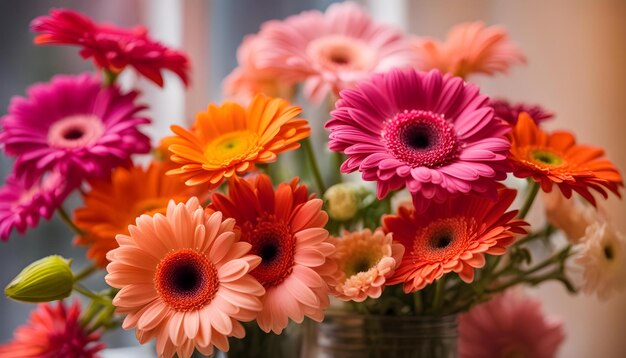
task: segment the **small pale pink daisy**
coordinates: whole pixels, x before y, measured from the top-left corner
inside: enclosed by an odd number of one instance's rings
[[[55,306],[50,303],[42,303],[33,311],[27,324],[16,329],[13,340],[0,346],[0,356],[10,358],[98,358],[98,352],[104,348],[104,344],[99,342],[100,332],[90,332],[80,324],[80,304],[78,300],[68,307],[60,300]]]
[[[459,357],[464,358],[490,358],[503,357],[536,358],[554,358],[565,337],[564,329],[561,322],[554,318],[544,316],[540,301],[525,296],[514,291],[508,291],[496,296],[489,301],[473,308],[467,313],[460,316],[458,330],[459,337],[458,341]]]
[[[76,186],[71,176],[66,177],[57,172],[52,172],[34,180],[27,180],[11,174],[3,187],[0,187],[0,239],[7,241],[14,227],[21,234],[25,233],[27,228],[37,226],[40,218],[47,220],[51,218],[55,211],[63,202],[67,196]]]
[[[324,310],[329,304],[329,289],[323,278],[336,270],[328,258],[334,251],[334,246],[327,241],[328,233],[324,228],[328,220],[328,216],[322,209],[322,200],[309,195],[306,185],[297,185],[297,178],[288,183],[282,183],[274,190],[269,176],[259,175],[250,179],[240,179],[236,177],[229,182],[228,196],[214,193],[208,211],[219,210],[227,217],[234,218],[241,233],[241,240],[252,244],[251,253],[261,257],[261,264],[250,273],[264,286],[266,292],[262,299],[263,307],[256,320],[262,331],[280,334],[287,325],[290,319],[298,323],[302,322],[305,316],[319,322],[324,318]]]
[[[370,77],[372,73],[388,71],[392,68],[407,68],[415,66],[417,58],[408,41],[400,31],[390,26],[375,22],[360,6],[350,1],[331,5],[324,14],[318,11],[308,11],[289,17],[282,21],[269,21],[262,26],[259,36],[261,40],[257,55],[259,66],[279,70],[286,76],[304,82],[304,95],[315,103],[321,102],[330,91],[337,94],[339,90],[352,86],[356,83]]]
[[[444,75],[435,70],[425,74],[414,70],[393,70],[388,73],[376,75],[369,81],[362,82],[354,89],[344,90],[326,126],[330,131],[329,149],[347,154],[347,159],[341,166],[342,172],[347,173],[359,170],[364,180],[377,181],[377,196],[382,199],[390,191],[406,186],[413,196],[416,208],[421,212],[431,202],[442,202],[460,193],[479,193],[494,198],[498,180],[503,180],[510,169],[507,157],[511,142],[505,137],[510,128],[501,121],[494,118],[493,109],[488,106],[488,98],[480,94],[477,86],[464,82],[461,78]]]
[[[209,356],[213,351],[213,345],[226,352],[229,348],[228,336],[242,338],[246,333],[239,321],[252,321],[262,307],[259,298],[266,290],[248,273],[261,262],[259,256],[247,255],[251,244],[239,241],[234,229],[234,219],[224,219],[219,211],[207,216],[194,196],[186,204],[170,201],[165,216],[159,213],[153,216],[143,215],[137,218],[136,225],[129,226],[130,235],[121,234],[116,237],[119,247],[106,254],[111,263],[107,267],[106,283],[120,289],[113,301],[118,313],[127,314],[121,327],[125,329],[136,328],[137,339],[143,344],[155,337],[158,355],[162,357],[172,357],[175,353],[182,358],[189,358],[195,349]]]
[[[351,233],[347,232],[340,238],[331,238],[330,242],[336,246],[336,252],[329,258],[335,262],[338,268],[337,274],[331,276],[327,280],[333,294],[341,300],[348,301],[363,302],[367,297],[376,298],[380,297],[387,279],[393,274],[396,267],[400,264],[405,248],[400,244],[392,242],[392,233],[386,234],[379,228],[373,233],[368,228],[360,231]]]
[[[499,72],[506,73],[513,64],[526,64],[526,58],[520,49],[509,40],[507,32],[499,26],[487,26],[481,22],[459,24],[452,28],[448,33],[446,41],[442,43],[434,39],[416,37],[413,41],[414,48],[419,58],[418,68],[422,70],[438,69],[456,76],[465,77],[473,73],[481,73],[489,75],[493,75]]]
[[[585,235],[582,239],[582,247],[575,259],[575,263],[582,267],[582,290],[589,295],[594,293],[602,300],[606,300],[616,293],[623,291],[626,287],[626,240],[621,232],[618,232],[613,225],[603,220],[592,223],[587,227]]]
[[[150,149],[150,139],[138,130],[138,125],[150,123],[148,119],[137,114],[146,107],[134,104],[138,92],[123,94],[114,85],[103,89],[99,79],[89,74],[77,76],[59,75],[54,77],[50,83],[36,84],[28,89],[28,98],[16,97],[12,99],[9,109],[9,114],[0,119],[3,130],[0,134],[0,143],[8,154],[16,157],[15,170],[17,175],[38,178],[46,171],[54,168],[80,179],[86,177],[108,177],[112,167],[128,164],[132,154],[147,153]]]

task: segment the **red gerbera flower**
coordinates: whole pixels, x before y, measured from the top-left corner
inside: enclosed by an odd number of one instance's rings
[[[450,272],[456,272],[463,281],[470,283],[474,278],[474,268],[484,267],[485,261],[485,254],[498,255],[504,254],[508,246],[514,242],[516,234],[524,234],[527,223],[515,218],[517,210],[506,212],[516,196],[516,190],[501,187],[498,191],[498,199],[494,201],[481,195],[469,195],[457,197],[441,203],[433,203],[426,212],[419,214],[414,208],[405,206],[399,208],[398,214],[385,216],[383,220],[383,228],[386,233],[392,232],[394,240],[405,246],[405,253],[393,276],[387,281],[388,285],[403,283],[405,293],[419,290]]]
[[[130,29],[119,28],[109,25],[95,23],[89,18],[79,13],[64,9],[52,9],[49,16],[42,16],[35,19],[31,22],[31,30],[40,34],[35,37],[34,43],[38,45],[75,45],[81,47],[80,55],[85,59],[93,58],[95,65],[115,73],[119,73],[127,66],[132,66],[141,74],[158,85],[163,87],[163,80],[161,71],[165,69],[174,72],[187,86],[188,82],[189,60],[185,54],[171,49],[148,37],[147,28],[140,26]]]

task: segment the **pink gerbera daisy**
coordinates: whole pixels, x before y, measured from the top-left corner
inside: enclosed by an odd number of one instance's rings
[[[15,331],[13,341],[0,346],[0,356],[16,358],[97,358],[97,352],[104,348],[104,344],[99,342],[100,332],[90,332],[80,324],[80,305],[77,301],[67,308],[61,300],[56,307],[49,303],[43,303],[38,305],[36,310],[32,312],[28,323],[20,327]]]
[[[388,215],[383,218],[383,227],[386,233],[393,233],[393,240],[405,246],[405,252],[401,263],[393,276],[387,281],[390,285],[403,283],[405,293],[419,290],[439,279],[449,272],[456,272],[464,282],[471,283],[474,278],[474,268],[484,267],[486,254],[495,255],[504,255],[507,247],[515,241],[515,234],[525,234],[526,222],[514,218],[518,210],[506,212],[516,196],[516,190],[501,187],[498,191],[497,202],[479,195],[466,195],[430,206],[428,211],[420,214],[409,206],[401,206],[396,215]]]
[[[509,166],[506,157],[511,144],[505,135],[510,130],[507,125],[494,118],[493,109],[488,106],[488,98],[479,94],[478,86],[464,82],[461,78],[443,75],[438,71],[423,73],[413,70],[393,70],[386,74],[375,75],[370,81],[360,83],[356,89],[344,90],[326,126],[331,131],[329,146],[331,150],[344,152],[348,157],[341,167],[342,172],[361,171],[363,179],[377,182],[377,194],[379,198],[385,197],[390,190],[396,190],[406,186],[413,196],[416,208],[421,211],[432,201],[441,203],[456,194],[473,192],[495,197],[497,181],[505,179]]]
[[[367,228],[358,232],[351,233],[347,232],[340,238],[331,238],[331,242],[336,246],[336,252],[329,258],[337,264],[338,270],[336,274],[326,279],[334,295],[340,299],[346,301],[352,300],[356,302],[363,302],[367,297],[376,298],[381,296],[387,278],[392,276],[396,267],[400,264],[405,249],[401,244],[392,242],[392,234],[385,234],[380,228],[373,232]]]
[[[0,188],[0,239],[7,241],[14,227],[20,234],[24,234],[28,227],[37,227],[40,218],[50,219],[54,212],[62,203],[70,192],[76,185],[71,183],[73,178],[63,176],[57,172],[52,172],[33,182],[11,175],[8,177],[4,186]]]
[[[0,135],[0,141],[9,155],[18,156],[14,167],[18,176],[38,177],[51,168],[56,168],[65,173],[71,173],[81,179],[85,176],[94,177],[108,177],[111,167],[129,163],[130,156],[135,153],[147,153],[150,149],[150,139],[138,130],[139,125],[149,123],[148,119],[136,113],[146,108],[133,103],[139,93],[133,92],[122,94],[117,87],[102,88],[98,79],[89,75],[85,74],[78,76],[69,76],[61,75],[54,77],[50,83],[32,85],[28,90],[29,98],[14,97],[9,108],[9,114],[0,119],[3,129]]]
[[[129,226],[130,236],[121,234],[116,237],[119,247],[109,252],[106,257],[112,262],[107,266],[108,275],[104,278],[109,285],[120,289],[113,301],[119,313],[127,314],[122,326],[125,330],[136,326],[137,339],[142,343],[156,337],[158,356],[171,357],[176,353],[182,358],[190,357],[195,348],[205,355],[212,354],[214,345],[223,351],[229,351],[228,336],[242,338],[246,333],[239,321],[251,321],[262,307],[259,298],[265,290],[248,272],[260,263],[259,256],[247,255],[251,245],[239,241],[234,229],[234,219],[223,219],[222,213],[216,212],[209,216],[204,213],[197,198],[193,196],[186,204],[170,202],[165,216],[159,213],[153,216],[143,215],[138,218],[135,226]]]
[[[522,112],[526,112],[537,124],[539,124],[554,117],[553,113],[546,110],[540,106],[523,103],[511,103],[503,99],[490,100],[490,106],[494,108],[495,114],[496,117],[504,120],[513,126],[517,123],[519,116]]]
[[[234,218],[241,232],[241,239],[252,244],[251,252],[261,257],[261,264],[250,273],[267,289],[262,299],[264,307],[257,318],[258,326],[266,332],[273,331],[279,335],[287,325],[289,318],[299,323],[307,316],[317,321],[323,320],[323,311],[329,304],[328,294],[329,290],[322,277],[335,271],[327,258],[334,250],[334,246],[327,242],[328,234],[324,227],[328,219],[327,214],[321,210],[323,204],[322,200],[309,197],[306,185],[298,186],[296,178],[290,183],[281,183],[275,191],[270,180],[266,175],[259,175],[250,180],[236,179],[230,181],[228,197],[220,194],[214,194],[208,210],[220,210],[226,216]]]
[[[258,48],[258,62],[261,67],[274,68],[279,70],[285,75],[304,81],[304,93],[311,101],[320,103],[331,90],[336,93],[340,90],[370,77],[372,73],[383,72],[395,67],[406,68],[415,66],[417,58],[401,31],[389,26],[374,22],[368,14],[359,6],[351,2],[345,2],[331,5],[324,14],[318,11],[308,11],[289,17],[283,21],[269,21],[263,25],[259,35],[263,42]]]
[[[506,73],[513,64],[521,64],[526,63],[526,58],[520,49],[509,40],[507,32],[499,26],[486,26],[483,22],[460,23],[449,30],[446,41],[442,43],[434,39],[417,37],[412,42],[420,63],[418,68],[422,70],[438,69],[456,76],[465,77],[473,73],[483,73],[489,75],[493,75],[499,72]]]
[[[67,9],[52,9],[49,16],[42,16],[35,19],[30,23],[32,31],[41,33],[35,37],[34,43],[40,45],[73,45],[81,47],[80,55],[85,59],[92,58],[97,67],[106,69],[114,73],[118,73],[128,66],[132,66],[141,74],[158,85],[163,86],[162,70],[169,70],[179,76],[184,83],[188,84],[189,60],[184,53],[170,49],[148,37],[147,29],[141,26],[130,29],[118,28],[110,25],[98,24],[82,14]]]
[[[505,357],[534,358],[554,358],[565,337],[562,323],[556,319],[544,316],[540,301],[525,296],[514,291],[508,291],[494,297],[491,301],[478,305],[465,314],[460,316],[458,329],[459,339],[459,357],[464,358],[482,358]]]

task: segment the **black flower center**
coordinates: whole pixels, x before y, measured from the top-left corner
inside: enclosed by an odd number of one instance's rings
[[[72,127],[63,132],[63,138],[67,140],[75,140],[79,139],[84,136],[84,131],[80,128],[74,127]]]
[[[431,246],[436,249],[442,249],[447,247],[452,243],[453,239],[453,237],[451,233],[445,232],[443,233],[439,233],[432,238],[431,241]]]
[[[279,252],[279,248],[276,243],[276,238],[271,238],[264,244],[263,244],[259,250],[259,255],[261,258],[263,264],[269,264],[277,257]]]
[[[614,256],[614,251],[612,246],[605,246],[603,249],[603,251],[604,255],[607,260],[613,260],[615,255]]]
[[[195,266],[186,263],[182,263],[177,266],[172,268],[171,276],[171,280],[172,288],[177,291],[184,293],[191,293],[199,288],[200,278],[200,274]]]
[[[404,141],[408,146],[414,149],[418,150],[422,150],[427,149],[433,145],[436,140],[433,136],[432,132],[429,126],[425,124],[419,123],[421,124],[410,125],[405,128],[403,133]]]

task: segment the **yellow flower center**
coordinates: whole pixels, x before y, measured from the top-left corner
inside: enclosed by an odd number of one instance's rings
[[[138,216],[145,214],[152,216],[157,213],[165,214],[167,206],[169,199],[162,197],[160,198],[151,198],[139,201],[135,206],[137,215]]]
[[[343,270],[347,278],[369,270],[373,267],[382,259],[382,253],[377,251],[372,251],[370,246],[366,245],[351,246],[351,250],[344,259]]]
[[[563,160],[561,156],[553,152],[546,150],[542,149],[538,149],[531,152],[530,154],[532,159],[537,162],[541,164],[550,166],[554,167],[563,164]]]
[[[231,165],[232,162],[236,162],[253,159],[258,153],[261,148],[258,143],[258,136],[254,133],[246,131],[237,131],[224,134],[211,141],[205,148],[204,155],[209,164],[225,167]]]

